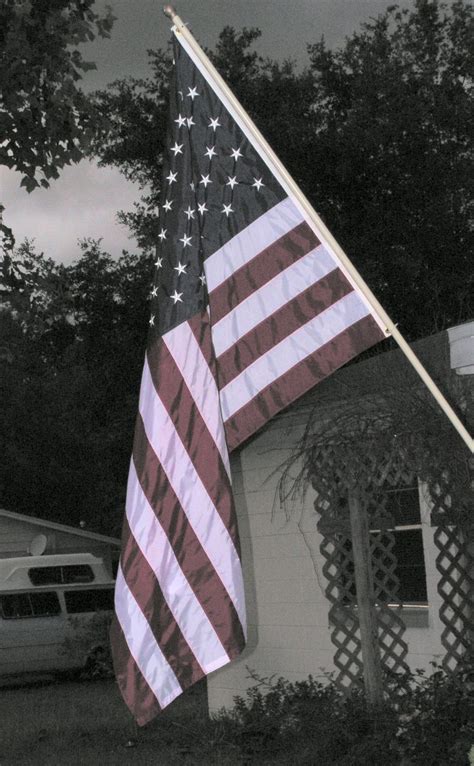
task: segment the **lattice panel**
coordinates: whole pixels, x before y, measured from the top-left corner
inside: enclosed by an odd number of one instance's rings
[[[398,595],[400,583],[399,579],[395,572],[397,564],[397,559],[393,552],[395,544],[395,537],[392,531],[386,530],[371,535],[370,542],[375,601],[378,605],[377,609],[378,627],[382,666],[386,671],[393,672],[407,671],[406,657],[408,650],[408,646],[404,639],[405,625],[397,606],[401,609],[401,605]]]
[[[320,549],[325,561],[322,571],[327,581],[326,596],[330,604],[329,615],[329,621],[332,628],[331,639],[336,648],[334,656],[334,663],[338,671],[335,681],[341,686],[360,681],[363,674],[363,666],[361,656],[361,646],[358,617],[354,608],[356,604],[354,574],[354,564],[349,534],[327,532],[322,541]]]
[[[472,640],[474,629],[474,566],[472,528],[463,532],[455,525],[442,524],[436,527],[434,533],[434,540],[439,552],[436,559],[436,565],[440,575],[438,591],[443,600],[439,613],[440,619],[444,627],[441,636],[441,641],[446,652],[443,662],[444,668],[449,671],[455,670],[459,663],[466,659],[466,655],[473,652]]]
[[[396,605],[401,606],[398,596],[399,580],[395,573],[397,562],[394,552],[395,538],[390,529],[395,524],[386,509],[386,498],[382,490],[386,487],[413,483],[413,473],[407,470],[399,455],[388,452],[381,461],[368,456],[366,452],[361,455],[356,471],[349,475],[345,472],[346,461],[341,456],[341,444],[316,449],[313,455],[313,486],[317,493],[315,508],[320,516],[318,526],[323,538],[320,549],[324,559],[323,572],[327,581],[326,595],[330,604],[329,617],[332,628],[331,639],[336,648],[334,663],[338,671],[336,681],[341,687],[362,680],[363,668],[357,604],[347,495],[357,487],[366,504],[370,528],[380,530],[370,535],[370,545],[375,597],[377,605],[377,623],[382,666],[391,673],[405,672],[408,668],[406,662],[408,647],[404,639],[405,626]]]

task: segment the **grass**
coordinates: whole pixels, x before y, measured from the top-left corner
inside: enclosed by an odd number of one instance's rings
[[[137,729],[121,698],[113,680],[61,682],[0,689],[0,766],[72,766],[87,765],[114,766],[119,764],[147,766],[205,765],[234,766],[241,761],[239,757],[229,760],[213,760],[211,740],[205,752],[193,752],[193,740],[201,739],[203,730],[209,725],[205,683],[198,684],[180,697],[156,719],[144,728]],[[135,746],[126,746],[130,741],[136,740]]]

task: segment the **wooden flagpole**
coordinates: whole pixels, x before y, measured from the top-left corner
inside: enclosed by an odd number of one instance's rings
[[[407,359],[421,378],[447,417],[472,453],[474,453],[474,440],[442,393],[385,311],[341,247],[316,212],[309,201],[297,185],[265,139],[208,58],[184,23],[171,5],[164,5],[163,12],[173,23],[176,35],[183,38],[212,80],[216,88],[230,105],[259,148],[260,154],[286,191],[298,204],[322,241],[326,243],[341,262],[350,280],[360,291],[379,319],[387,335],[392,336]]]

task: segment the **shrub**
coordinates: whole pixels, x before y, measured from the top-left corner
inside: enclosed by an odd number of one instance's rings
[[[99,611],[86,619],[82,618],[70,618],[71,633],[65,640],[63,646],[64,653],[75,660],[83,669],[83,676],[91,678],[103,678],[113,676],[112,660],[110,648],[109,632],[112,615],[111,611]]]
[[[427,678],[421,670],[388,680],[387,702],[375,709],[369,705],[362,690],[356,687],[344,694],[328,676],[323,684],[310,677],[305,681],[290,683],[281,678],[276,681],[251,675],[257,682],[247,693],[246,698],[235,697],[235,707],[230,711],[224,711],[214,718],[214,725],[219,728],[222,754],[226,746],[240,754],[243,763],[265,763],[268,757],[271,763],[318,764],[344,766],[419,766],[467,766],[469,749],[474,741],[473,665],[459,669],[457,673],[449,675],[435,665],[433,673]]]

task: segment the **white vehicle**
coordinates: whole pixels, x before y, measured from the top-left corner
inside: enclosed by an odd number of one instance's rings
[[[49,675],[83,668],[103,651],[103,646],[92,637],[90,643],[72,652],[65,650],[66,638],[74,644],[74,638],[96,612],[113,610],[114,579],[101,558],[88,553],[42,555],[0,559],[0,682],[17,675]]]

